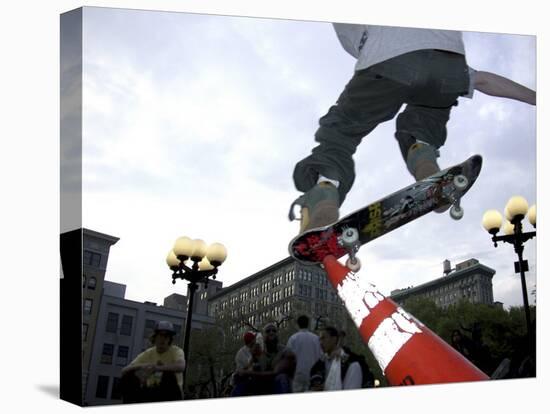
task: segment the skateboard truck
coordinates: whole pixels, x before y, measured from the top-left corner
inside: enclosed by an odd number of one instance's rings
[[[346,261],[346,267],[355,272],[359,271],[361,267],[361,263],[359,259],[356,255],[360,248],[359,233],[357,229],[348,227],[343,229],[342,233],[338,239],[338,243],[349,253],[349,257]]]
[[[458,198],[453,204],[450,209],[450,216],[455,220],[461,220],[464,214],[464,210],[460,205],[460,198]]]
[[[452,197],[451,199],[452,205],[449,212],[451,217],[455,220],[461,220],[464,214],[464,209],[460,205],[461,196],[457,197]],[[457,190],[464,191],[468,187],[469,181],[466,176],[461,174],[456,176],[453,180],[453,184]]]

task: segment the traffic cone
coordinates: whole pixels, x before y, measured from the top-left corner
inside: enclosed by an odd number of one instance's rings
[[[375,357],[382,371],[391,385],[429,384],[486,380],[490,378],[448,344],[392,300],[383,296],[374,285],[363,279],[343,265],[333,256],[328,255],[323,261],[329,280],[344,303],[365,342]]]

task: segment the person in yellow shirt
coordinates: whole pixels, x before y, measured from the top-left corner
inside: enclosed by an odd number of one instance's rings
[[[183,399],[182,387],[183,383],[183,372],[186,366],[185,356],[183,350],[172,343],[176,332],[171,322],[164,321],[158,321],[151,339],[152,347],[139,354],[129,365],[122,369],[121,387],[123,403],[148,402],[158,401],[179,400]]]

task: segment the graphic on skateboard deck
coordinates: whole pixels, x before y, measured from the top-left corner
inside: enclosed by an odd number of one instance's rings
[[[359,260],[354,256],[361,246],[401,226],[434,210],[451,205],[449,212],[453,219],[458,220],[463,217],[463,210],[460,206],[460,200],[475,182],[480,172],[483,158],[479,155],[474,155],[462,163],[448,168],[395,192],[394,193],[348,215],[334,223],[323,227],[309,230],[294,238],[289,245],[289,252],[292,257],[304,264],[315,264],[322,263],[324,258],[329,255],[339,258],[347,254],[350,256],[345,265],[355,272],[360,266]]]

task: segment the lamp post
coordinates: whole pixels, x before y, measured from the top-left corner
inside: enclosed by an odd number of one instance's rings
[[[169,267],[173,271],[172,278],[172,283],[175,284],[177,279],[187,280],[189,295],[186,319],[184,342],[183,349],[187,364],[189,364],[189,345],[193,310],[194,296],[200,282],[206,288],[208,284],[209,278],[215,279],[218,271],[218,267],[224,262],[227,256],[226,248],[221,243],[214,243],[209,246],[202,240],[198,239],[194,240],[184,236],[177,239],[172,250],[168,254],[166,261]],[[187,368],[183,374],[183,382],[185,386]]]
[[[482,223],[484,228],[492,235],[492,240],[496,248],[498,242],[503,242],[512,244],[518,257],[518,262],[515,262],[515,272],[520,273],[521,279],[523,300],[527,327],[527,332],[529,344],[529,352],[533,351],[534,339],[532,332],[532,326],[528,301],[525,273],[528,269],[528,261],[523,259],[524,243],[528,240],[536,236],[536,231],[528,232],[523,232],[522,221],[527,214],[530,223],[536,228],[536,204],[529,208],[527,202],[522,196],[515,196],[510,198],[505,208],[505,215],[507,220],[503,228],[505,235],[497,236],[502,224],[503,219],[501,214],[496,210],[489,210],[484,214]]]

